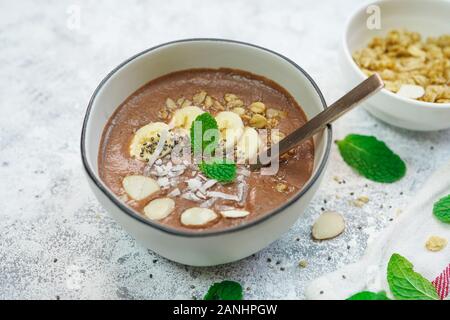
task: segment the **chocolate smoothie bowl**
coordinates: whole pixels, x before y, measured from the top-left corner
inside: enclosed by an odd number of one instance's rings
[[[123,227],[148,248],[172,260],[191,265],[216,265],[241,259],[261,249],[273,241],[289,228],[302,213],[317,189],[327,162],[331,139],[331,127],[304,142],[280,158],[279,162],[261,170],[252,170],[251,165],[266,148],[275,144],[326,107],[320,92],[312,80],[302,69],[286,58],[268,50],[247,44],[223,40],[199,39],[173,42],[147,50],[124,62],[107,76],[96,90],[90,102],[83,127],[81,144],[82,158],[92,189],[105,208]]]

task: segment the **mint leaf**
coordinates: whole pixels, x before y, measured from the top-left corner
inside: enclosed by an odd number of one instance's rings
[[[445,223],[450,223],[450,195],[445,196],[447,197],[442,198],[437,202],[434,205],[433,210],[433,214],[441,221]]]
[[[390,300],[387,296],[385,292],[383,291],[376,293],[368,291],[364,291],[357,293],[346,299],[347,300]]]
[[[203,161],[200,165],[200,169],[208,178],[216,180],[220,182],[232,182],[236,178],[237,172],[236,164],[230,160],[215,159],[210,162]]]
[[[406,166],[400,157],[390,150],[384,142],[378,140],[374,137],[354,134],[350,134],[343,140],[337,141],[338,148],[345,162],[357,171],[363,176],[373,181],[385,183],[392,183],[402,178],[406,172]]]
[[[218,144],[219,136],[219,132],[217,123],[214,117],[210,114],[205,112],[197,117],[193,122],[190,129],[190,135],[192,148],[195,153],[199,153],[205,150],[208,146],[212,154],[212,152]]]
[[[210,287],[208,291],[204,297],[204,300],[243,300],[243,291],[242,287],[238,282],[226,280],[219,283],[215,283]]]
[[[413,265],[405,258],[400,255],[395,253],[390,258],[387,269],[387,280],[391,291],[395,298],[401,300],[439,300],[439,298],[435,288],[432,283],[419,274],[413,271]]]

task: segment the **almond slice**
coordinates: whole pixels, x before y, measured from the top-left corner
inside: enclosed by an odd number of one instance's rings
[[[147,177],[139,175],[131,175],[133,176],[128,176],[123,179],[122,184],[125,191],[131,198],[138,201],[144,199],[154,193],[159,191],[160,189],[159,185],[154,179]]]
[[[218,216],[213,210],[206,208],[197,207],[193,207],[186,210],[181,214],[181,223],[186,226],[200,226],[205,225],[210,222],[215,220]]]
[[[397,93],[399,95],[407,98],[416,99],[422,97],[425,93],[425,91],[423,87],[417,85],[413,85],[403,84]]]
[[[329,239],[333,238],[337,236],[343,232],[345,228],[345,222],[341,214],[334,212],[329,211],[321,214],[314,224],[312,230],[312,235],[314,239],[319,240]]]
[[[234,210],[229,210],[221,211],[221,215],[227,218],[241,218],[246,216],[249,215],[249,212],[245,210],[241,210],[235,209],[237,210],[232,209]]]
[[[169,215],[171,213],[172,213],[175,207],[175,201],[169,198],[160,198],[152,201],[144,207],[144,212],[145,216],[151,220],[159,220],[163,219]]]

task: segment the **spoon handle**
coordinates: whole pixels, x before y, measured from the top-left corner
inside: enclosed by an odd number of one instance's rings
[[[289,151],[303,141],[311,137],[323,129],[328,125],[352,109],[358,104],[378,91],[383,88],[384,84],[379,75],[375,73],[371,76],[362,82],[342,97],[326,109],[307,122],[301,127],[297,129],[280,141],[279,144],[278,152],[272,155],[271,147],[266,151],[267,153],[266,161],[262,164],[260,157],[258,157],[257,163],[252,166],[255,169],[270,163],[270,160]]]

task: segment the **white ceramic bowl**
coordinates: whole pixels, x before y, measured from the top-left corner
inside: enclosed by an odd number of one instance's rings
[[[345,79],[349,80],[349,87],[356,85],[366,78],[365,74],[361,71],[352,58],[351,53],[366,46],[374,36],[385,36],[390,29],[405,29],[418,32],[425,38],[429,36],[438,36],[444,34],[450,34],[450,1],[428,0],[387,0],[367,4],[353,14],[347,23],[345,33],[341,44],[342,68]],[[384,89],[363,104],[367,110],[376,117],[392,125],[412,130],[427,131],[445,129],[450,128],[450,104],[441,104],[424,102],[402,97]],[[366,10],[372,5],[379,7],[381,16],[381,28],[370,30],[367,26],[367,20],[373,12],[369,10],[368,14]]]
[[[177,230],[148,220],[119,200],[98,177],[97,159],[101,135],[107,120],[118,106],[136,90],[151,80],[171,72],[193,68],[215,68],[224,67],[245,70],[274,80],[290,92],[303,108],[309,119],[327,107],[319,89],[307,73],[292,61],[274,52],[252,45],[233,41],[213,39],[191,39],[172,42],[149,49],[125,61],[111,72],[99,85],[92,96],[86,114],[82,131],[81,142],[82,160],[91,186],[100,203],[127,231],[146,247],[171,260],[190,265],[203,266],[215,265],[235,261],[255,253],[275,240],[282,234],[287,231],[302,213],[318,188],[329,156],[331,140],[331,126],[315,137],[315,161],[314,170],[311,178],[300,192],[281,207],[257,220],[226,230],[196,233]]]

